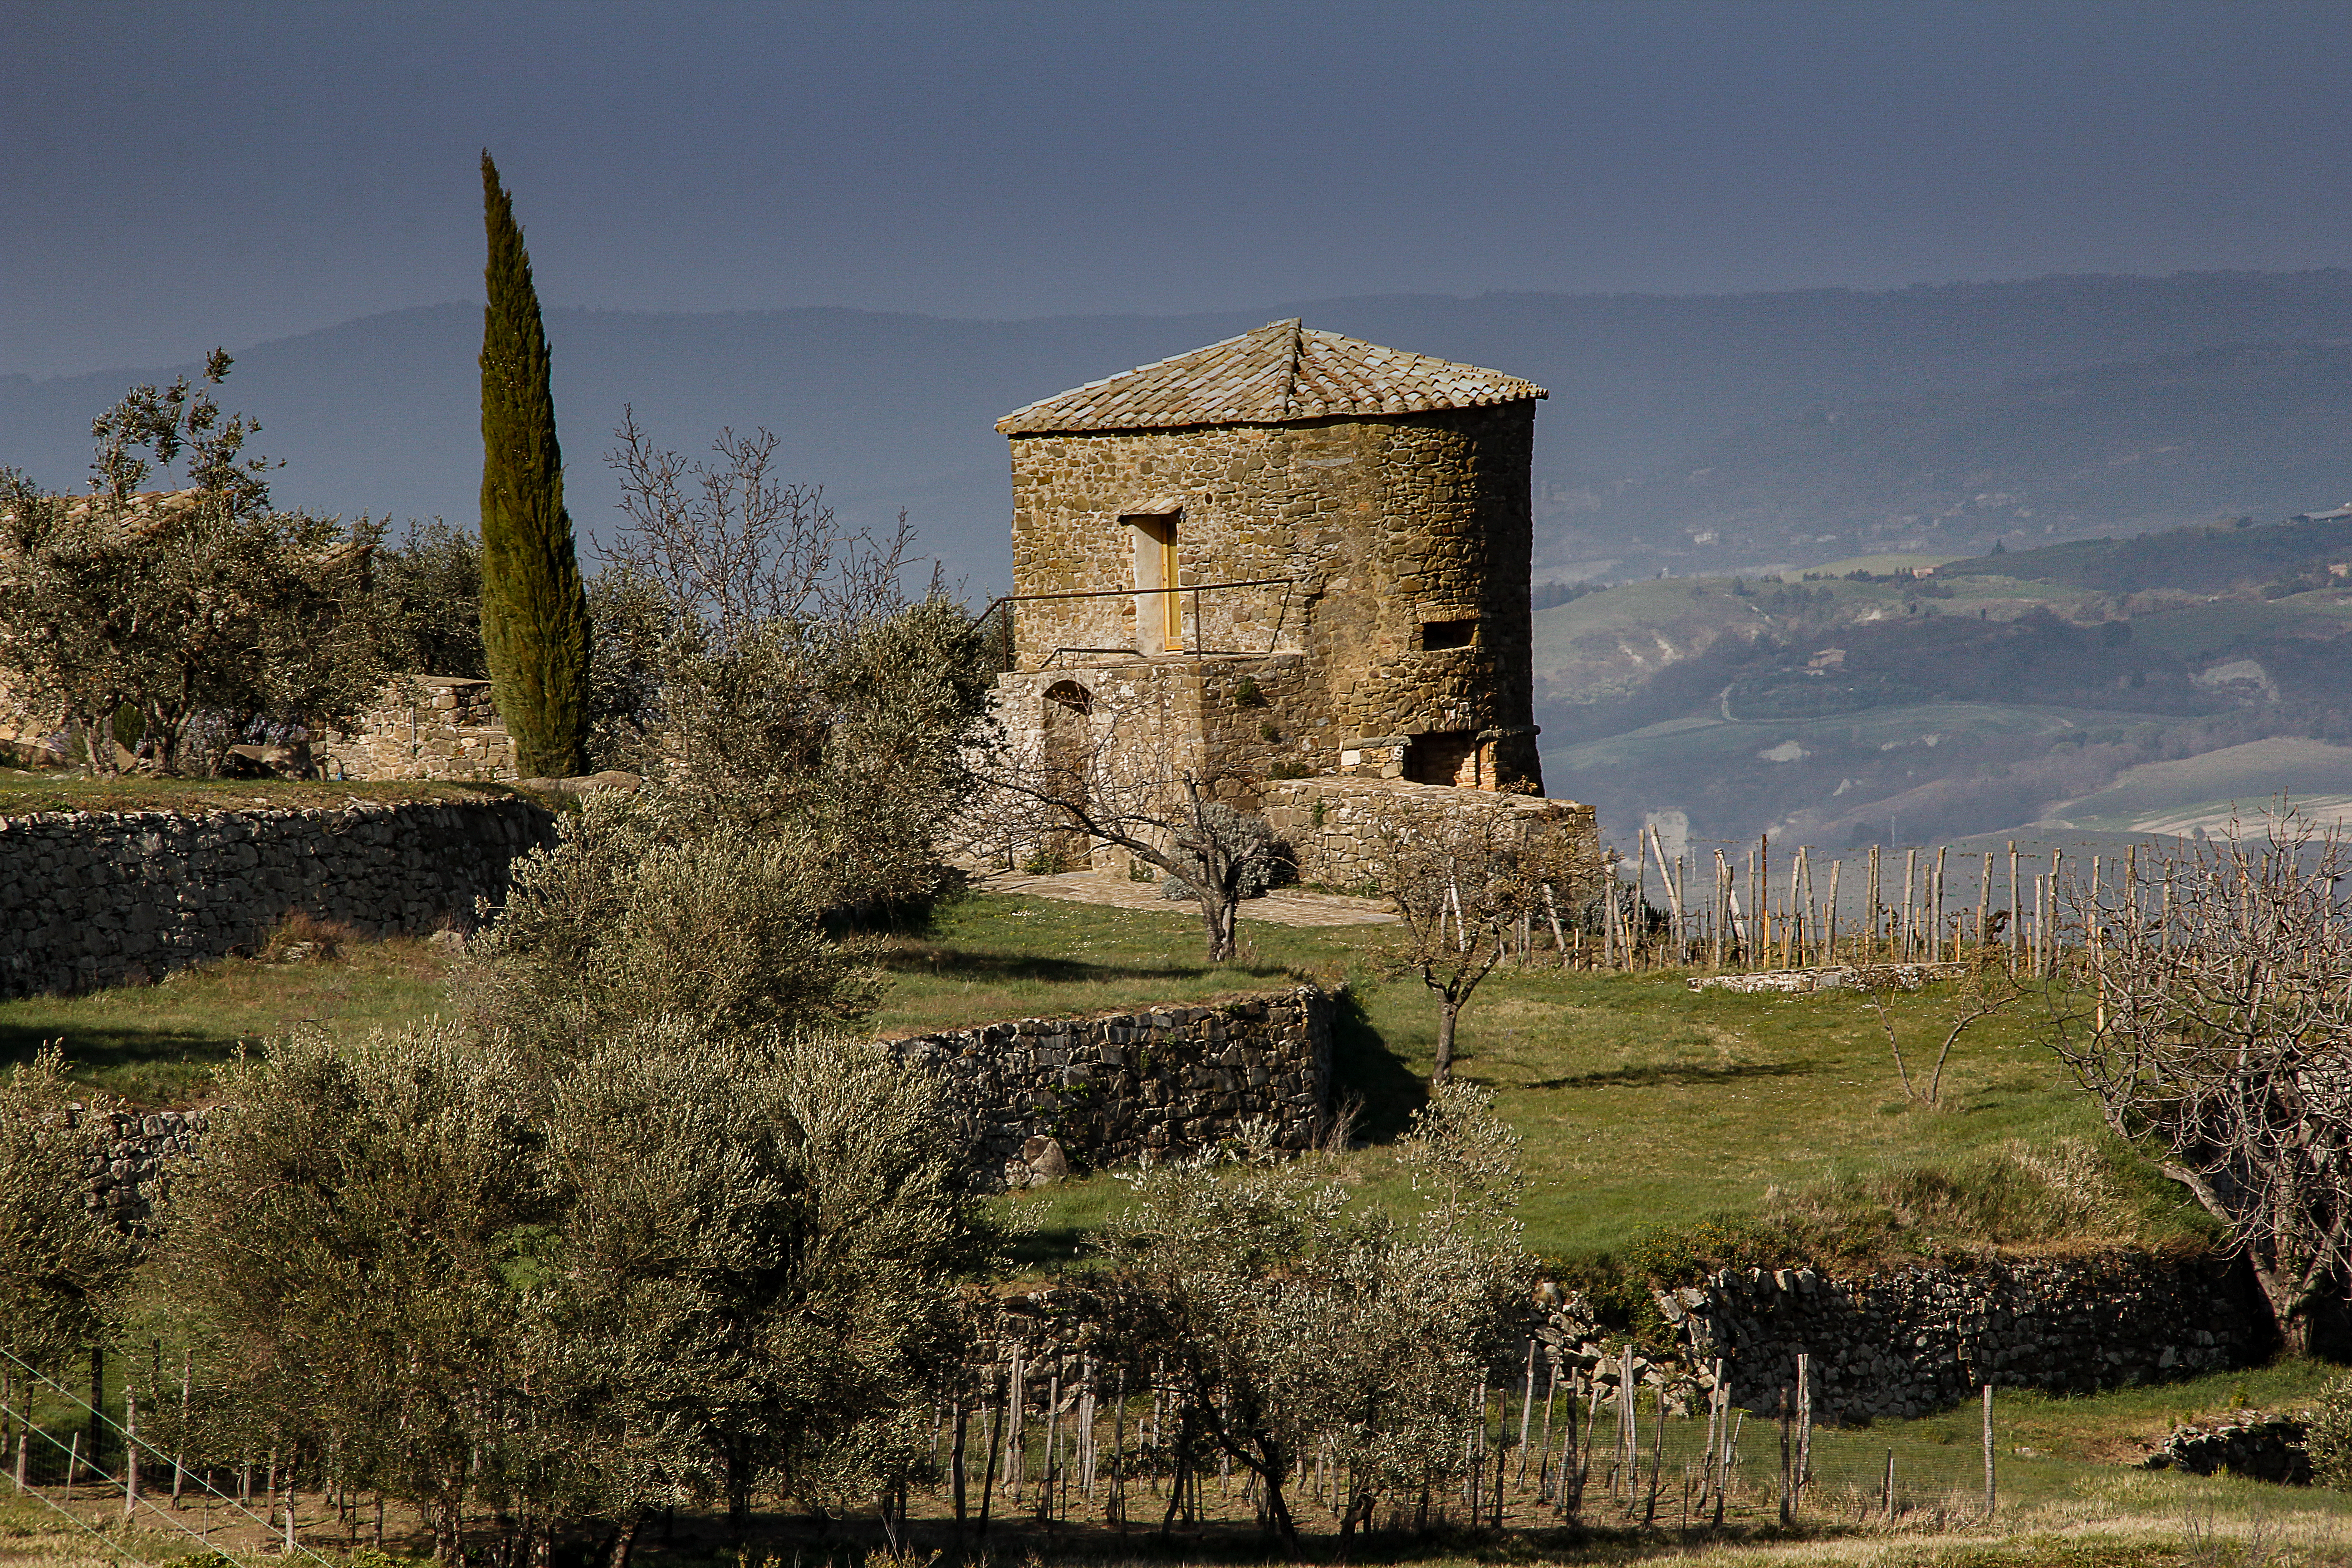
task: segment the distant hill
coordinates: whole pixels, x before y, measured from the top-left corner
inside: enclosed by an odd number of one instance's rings
[[[1901,399],[1829,403],[1701,445],[1680,473],[1618,489],[1551,545],[1618,557],[1616,574],[1632,565],[1685,574],[1795,564],[1886,550],[1978,554],[2002,539],[2010,551],[2091,532],[2123,534],[2243,515],[2269,518],[2332,506],[2352,491],[2352,345],[2306,342],[2224,346],[2010,382],[1990,390],[1941,390]],[[2186,537],[2169,534],[2141,551],[2160,553]]]
[[[1010,499],[998,415],[1042,395],[1296,313],[1317,326],[1527,375],[1551,388],[1537,439],[1539,576],[1631,576],[1811,563],[1858,552],[1851,534],[1970,498],[1966,525],[1935,530],[1933,549],[1950,556],[1990,547],[1975,493],[2034,485],[2036,518],[2002,522],[2074,534],[2122,533],[2242,511],[2271,518],[2352,496],[2329,453],[2343,342],[2352,342],[2352,272],[2055,278],[2000,283],[1721,296],[1404,296],[1294,301],[1201,315],[973,321],[829,309],[698,315],[553,310],[549,317],[572,506],[584,529],[607,526],[615,493],[598,459],[625,402],[666,443],[691,450],[722,426],[776,429],[783,472],[823,484],[846,517],[881,522],[904,506],[932,547],[979,592],[1003,585]],[[478,488],[477,307],[456,303],[394,312],[240,350],[225,401],[264,420],[258,448],[290,459],[278,484],[284,500],[326,510],[471,519]],[[0,458],[59,489],[84,483],[89,419],[133,380],[165,380],[188,365],[127,368],[43,381],[0,375]],[[1720,549],[1696,556],[1690,535],[1713,531]],[[2239,352],[2245,342],[2305,346]]]
[[[2312,563],[2352,561],[2352,516],[2327,515],[2260,526],[2248,521],[2155,532],[2121,540],[2099,538],[1950,563],[1937,568],[1937,577],[1999,576],[2117,593],[2135,593],[2165,586],[2200,593],[2264,584]]]

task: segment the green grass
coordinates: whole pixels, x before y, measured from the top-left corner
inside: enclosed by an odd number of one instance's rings
[[[1878,1020],[1863,1000],[1835,993],[1795,998],[1690,992],[1676,973],[1592,977],[1538,969],[1499,972],[1478,992],[1462,1023],[1457,1071],[1495,1092],[1499,1110],[1524,1138],[1528,1241],[1541,1256],[1570,1260],[1616,1252],[1664,1224],[1715,1214],[1760,1215],[1799,1190],[1842,1183],[1842,1195],[1808,1212],[1847,1226],[1892,1226],[1906,1244],[1932,1245],[1976,1222],[1915,1201],[1920,1170],[1962,1180],[2012,1142],[2035,1150],[2073,1139],[2103,1151],[2148,1236],[2195,1234],[2189,1212],[2112,1141],[2020,1015],[1990,1021],[1962,1038],[1948,1072],[1943,1110],[1906,1105]],[[1375,1144],[1343,1161],[1345,1177],[1369,1194],[1402,1200],[1406,1191],[1385,1149],[1417,1104],[1433,1057],[1436,1007],[1417,980],[1382,978],[1378,959],[1394,936],[1381,927],[1302,928],[1245,922],[1243,961],[1220,968],[1203,964],[1198,920],[1184,911],[1142,911],[983,894],[945,906],[928,932],[889,940],[890,986],[877,1026],[897,1032],[1191,1001],[1314,980],[1349,986],[1335,1038],[1337,1092],[1364,1102],[1360,1131]],[[20,1060],[45,1039],[61,1037],[87,1082],[145,1103],[200,1098],[211,1071],[241,1040],[259,1040],[307,1021],[345,1034],[399,1025],[446,1008],[439,951],[411,941],[352,944],[336,960],[283,965],[233,960],[200,967],[160,985],[0,1003],[0,1053]],[[1111,1176],[1094,1175],[1045,1194],[1032,1257],[1066,1256],[1124,1192]],[[1934,990],[1891,1003],[1891,1015],[1915,1062],[1940,1035],[1949,999]]]
[[[155,985],[109,988],[73,996],[37,996],[0,1002],[0,1061],[27,1060],[43,1041],[60,1039],[79,1081],[143,1105],[184,1104],[205,1098],[215,1071],[242,1042],[257,1043],[306,1023],[349,1034],[402,1026],[444,1008],[446,955],[420,939],[350,942],[338,958],[285,964],[235,958],[191,967]]]

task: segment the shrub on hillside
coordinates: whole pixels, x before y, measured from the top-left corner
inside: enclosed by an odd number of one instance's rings
[[[2352,1490],[2352,1376],[2339,1376],[2326,1385],[2307,1424],[2305,1441],[2315,1483],[2337,1489]]]
[[[231,1465],[270,1451],[298,1470],[417,1506],[445,1562],[493,1528],[498,1562],[541,1562],[558,1534],[593,1530],[620,1564],[651,1509],[720,1500],[740,1520],[754,1490],[782,1491],[812,1509],[870,1506],[902,1485],[916,1455],[911,1431],[960,1362],[955,1282],[987,1264],[991,1239],[944,1157],[932,1084],[870,1042],[753,1030],[719,1037],[672,1022],[640,1027],[548,1076],[507,1049],[435,1026],[351,1046],[302,1037],[230,1069],[199,1166],[186,1173],[146,1282],[158,1351],[193,1367],[192,1422],[164,1435],[195,1464]]]
[[[453,994],[468,1023],[486,1037],[508,1039],[534,1061],[577,1058],[647,1018],[677,1018],[717,1031],[855,1022],[871,1013],[879,985],[862,946],[828,936],[823,919],[837,881],[829,846],[795,833],[760,837],[712,834],[695,814],[696,801],[650,787],[640,793],[596,792],[560,824],[558,843],[517,861],[507,903],[453,976]]]

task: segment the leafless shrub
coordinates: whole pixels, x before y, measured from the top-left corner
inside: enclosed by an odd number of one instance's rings
[[[2144,883],[2072,888],[2070,919],[2079,937],[2079,982],[2056,1012],[2053,1045],[2118,1134],[2156,1148],[2164,1172],[2228,1227],[2233,1246],[2248,1258],[2290,1350],[2307,1351],[2313,1309],[2344,1290],[2352,1251],[2352,917],[2338,889],[2352,868],[2341,834],[2282,807],[2257,837],[2231,828],[2166,865],[2167,896],[2153,899]]]

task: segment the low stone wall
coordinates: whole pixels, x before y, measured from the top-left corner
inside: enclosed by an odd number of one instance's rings
[[[1204,1147],[1233,1136],[1245,1119],[1269,1119],[1282,1148],[1310,1147],[1324,1125],[1330,1078],[1333,997],[1317,987],[1305,987],[1215,1002],[1082,1018],[1031,1019],[901,1038],[889,1042],[902,1058],[940,1075],[970,1181],[988,1191],[1026,1179],[1029,1141],[1053,1139],[1071,1162],[1097,1167]]]
[[[155,980],[186,965],[253,947],[288,913],[298,910],[372,934],[425,931],[445,921],[470,927],[477,899],[503,900],[513,858],[553,837],[553,814],[527,799],[352,804],[330,810],[254,809],[205,814],[66,812],[0,819],[0,927],[11,934],[0,950],[0,995],[18,995]]]
[[[1690,977],[1685,983],[1690,991],[1721,990],[1748,994],[1801,994],[1847,989],[1917,991],[1931,982],[1961,980],[1969,974],[1969,965],[1959,963],[1898,963],[1776,970]]]
[[[2242,1269],[2219,1258],[2173,1259],[2134,1252],[2080,1259],[1986,1260],[1970,1268],[1916,1268],[1854,1279],[1831,1279],[1809,1270],[1725,1271],[1696,1286],[1658,1295],[1658,1305],[1683,1342],[1673,1361],[1636,1367],[1648,1384],[1701,1384],[1718,1357],[1737,1403],[1762,1415],[1775,1410],[1780,1387],[1795,1388],[1798,1354],[1809,1356],[1818,1417],[1834,1424],[1923,1415],[1966,1400],[1983,1383],[2069,1394],[2164,1381],[2248,1364],[2269,1353],[2273,1331]],[[1588,1371],[1602,1362],[1602,1337],[1576,1301],[1552,1310],[1538,1334],[1562,1365]]]
[[[407,676],[395,679],[374,707],[360,716],[352,732],[328,736],[316,748],[320,773],[326,777],[358,780],[436,780],[508,781],[518,777],[513,742],[492,701],[489,681],[451,677]]]
[[[1501,815],[1514,831],[1565,833],[1577,842],[1583,860],[1598,866],[1599,847],[1595,809],[1589,805],[1485,790],[1419,784],[1395,778],[1317,777],[1298,780],[1269,780],[1260,787],[1261,807],[1277,839],[1290,846],[1301,882],[1350,892],[1379,888],[1386,866],[1378,829],[1382,818],[1396,816],[1433,825],[1454,816]],[[1560,889],[1563,919],[1571,912],[1566,889]]]
[[[2238,1410],[2226,1419],[2209,1425],[2176,1427],[2163,1446],[2142,1464],[2147,1469],[2177,1468],[2201,1476],[2221,1473],[2281,1484],[2308,1485],[2314,1477],[2306,1443],[2308,1429],[2305,1420],[2287,1415],[2269,1415],[2252,1410]]]

